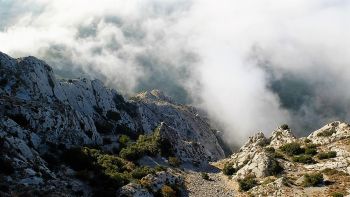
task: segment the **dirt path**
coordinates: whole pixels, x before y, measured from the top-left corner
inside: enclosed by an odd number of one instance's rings
[[[228,180],[222,173],[218,172],[216,172],[208,173],[210,180],[204,180],[202,177],[200,172],[189,171],[185,179],[185,183],[187,188],[188,194],[189,197],[223,197],[234,196],[235,192],[229,184]]]

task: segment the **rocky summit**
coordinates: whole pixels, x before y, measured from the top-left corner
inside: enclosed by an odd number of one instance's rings
[[[288,125],[281,125],[267,137],[261,132],[255,134],[236,152],[226,157],[223,150],[227,148],[216,131],[196,108],[178,103],[158,90],[146,91],[129,98],[125,98],[115,90],[106,87],[101,81],[86,79],[58,79],[49,65],[35,57],[13,58],[0,52],[0,196],[134,196],[138,197],[171,196],[307,196],[345,196],[350,194],[350,125],[342,122],[333,122],[312,133],[308,137],[297,138]]]

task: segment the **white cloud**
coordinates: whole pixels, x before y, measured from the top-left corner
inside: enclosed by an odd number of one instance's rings
[[[334,118],[349,118],[348,113],[342,114],[330,109],[348,101],[350,94],[344,90],[350,79],[350,25],[350,2],[342,0],[287,0],[283,1],[269,0],[244,0],[239,1],[225,0],[216,1],[202,0],[187,1],[183,0],[132,0],[128,1],[120,0],[87,1],[81,0],[62,0],[58,1],[44,0],[9,1],[0,0],[0,15],[5,21],[0,22],[0,50],[14,56],[35,55],[56,63],[56,67],[67,67],[73,65],[94,76],[103,76],[107,83],[130,94],[143,85],[162,87],[173,93],[182,88],[188,90],[199,106],[206,108],[213,118],[224,124],[226,129],[232,132],[233,136],[244,137],[261,129],[267,132],[284,122],[290,123],[300,130],[304,128],[300,125],[311,124],[316,127]],[[308,96],[319,103],[302,101],[296,110],[283,105],[286,99],[283,92],[271,88],[271,84],[279,80],[284,81],[287,76],[293,76],[304,80],[303,85],[310,85],[314,91]],[[68,58],[73,64],[66,64],[61,58]],[[296,91],[295,87],[288,87],[291,92]],[[305,96],[296,94],[293,99]],[[347,111],[349,106],[345,105],[343,110]],[[48,57],[49,52],[55,54]]]

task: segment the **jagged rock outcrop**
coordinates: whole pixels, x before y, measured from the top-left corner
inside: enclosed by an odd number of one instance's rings
[[[271,137],[270,136],[270,141],[269,146],[276,148],[277,148],[285,144],[290,143],[296,141],[297,138],[294,135],[289,128],[285,129],[283,129],[280,127],[273,131]]]

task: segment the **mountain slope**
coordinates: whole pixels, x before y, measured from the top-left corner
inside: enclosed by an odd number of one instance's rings
[[[212,164],[224,170],[230,179],[226,184],[227,187],[233,189],[237,192],[236,196],[344,196],[350,194],[350,124],[339,122],[333,122],[312,133],[307,137],[297,138],[293,135],[290,129],[285,125],[273,131],[271,137],[267,138],[262,133],[258,133],[250,138],[246,144],[236,153],[226,159]],[[226,175],[219,173],[222,177]]]
[[[118,156],[120,150],[132,145],[137,138],[148,139],[140,136],[144,134],[152,136],[155,129],[160,133],[160,138],[169,141],[168,148],[175,151],[171,154],[181,162],[192,164],[204,163],[208,161],[220,159],[224,157],[223,151],[209,125],[204,119],[199,116],[194,108],[177,104],[158,91],[146,92],[136,96],[134,100],[127,101],[117,91],[105,87],[101,81],[88,79],[58,80],[50,67],[45,62],[34,57],[29,57],[14,59],[0,52],[0,139],[1,153],[0,170],[3,195],[12,195],[16,192],[37,191],[52,194],[67,196],[81,194],[92,195],[90,185],[76,178],[77,171],[66,163],[62,162],[62,155],[75,148],[92,147],[104,152],[89,153],[90,149],[82,149],[83,153],[96,160],[93,165],[103,165],[94,155],[98,154],[105,157],[120,160],[113,155]],[[129,139],[126,144],[120,139]],[[166,162],[169,158],[163,158]]]

